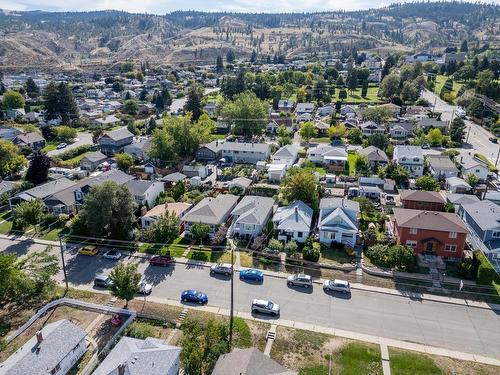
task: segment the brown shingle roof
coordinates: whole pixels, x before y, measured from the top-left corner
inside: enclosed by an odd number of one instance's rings
[[[401,200],[418,201],[438,203],[442,203],[445,204],[446,202],[445,198],[438,192],[433,191],[417,190],[402,190],[400,193]]]
[[[412,209],[394,208],[393,211],[394,216],[397,226],[401,227],[422,229],[449,232],[468,233],[467,227],[461,219],[455,213],[451,213],[431,211],[416,210]]]

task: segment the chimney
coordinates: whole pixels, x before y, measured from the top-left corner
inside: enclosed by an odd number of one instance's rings
[[[125,374],[126,364],[127,363],[119,363],[118,366],[117,371],[118,369],[118,375],[123,375]]]
[[[41,330],[36,332],[37,343],[40,344],[42,343],[43,339],[43,335]]]
[[[299,208],[295,207],[295,221],[298,222],[298,209]]]

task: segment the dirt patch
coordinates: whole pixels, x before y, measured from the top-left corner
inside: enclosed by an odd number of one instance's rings
[[[182,307],[171,306],[164,304],[146,301],[146,302],[140,299],[136,299],[129,301],[128,308],[131,310],[135,310],[139,315],[143,315],[146,317],[163,320],[171,323],[175,322],[179,315],[182,310]],[[115,307],[124,307],[124,301],[118,301],[115,303]]]
[[[485,365],[473,362],[463,361],[458,360],[447,357],[430,356],[438,367],[442,370],[444,375],[497,375],[500,371],[499,367]]]
[[[266,344],[266,340],[265,336],[271,325],[265,323],[250,321],[247,320],[246,322],[250,330],[252,337],[252,346],[256,347],[263,352]]]

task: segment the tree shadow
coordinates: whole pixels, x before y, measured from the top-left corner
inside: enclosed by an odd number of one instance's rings
[[[173,272],[175,268],[175,264],[167,267],[155,266],[149,265],[145,270],[143,274],[143,279],[148,283],[154,286],[159,284],[163,281],[172,276]]]

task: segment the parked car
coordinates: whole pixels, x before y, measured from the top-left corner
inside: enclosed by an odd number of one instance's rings
[[[423,149],[430,149],[430,145],[428,144],[424,144],[420,147]]]
[[[263,282],[264,278],[264,275],[262,271],[254,269],[248,269],[246,270],[241,270],[239,276],[240,280],[254,281],[259,282]]]
[[[350,283],[344,280],[335,279],[333,280],[325,280],[323,286],[323,290],[326,292],[330,291],[341,292],[345,294],[350,293]]]
[[[251,311],[254,313],[258,313],[269,314],[273,316],[278,316],[280,313],[280,306],[270,301],[254,299],[252,302]]]
[[[97,255],[99,251],[98,251],[97,247],[92,245],[87,245],[89,246],[85,246],[79,249],[78,253],[82,255],[86,255],[93,256]]]
[[[169,266],[175,264],[175,263],[174,259],[168,256],[153,256],[149,261],[150,265],[167,266]]]
[[[61,143],[59,144],[58,144],[56,148],[58,149],[62,149],[68,146],[67,145],[66,143]]]
[[[498,139],[495,137],[489,137],[489,141],[493,143],[498,143]]]
[[[184,302],[193,302],[201,304],[205,304],[208,303],[208,297],[206,294],[199,291],[194,290],[190,289],[192,290],[186,290],[182,292],[181,297],[181,301]]]
[[[219,263],[211,266],[210,273],[211,275],[218,274],[222,274],[228,276],[232,274],[232,266],[231,264],[223,263]]]
[[[298,286],[306,288],[312,287],[312,278],[310,275],[302,274],[295,274],[297,275],[292,275],[288,277],[287,281],[287,285],[290,286]]]
[[[105,288],[109,288],[113,283],[113,282],[109,276],[105,274],[100,274],[96,276],[94,280],[94,287]]]
[[[152,285],[143,280],[141,280],[138,285],[139,288],[138,293],[141,294],[147,295],[151,294],[152,290]]]
[[[120,259],[122,254],[119,251],[115,250],[108,250],[103,254],[103,258],[107,259],[116,260]]]

